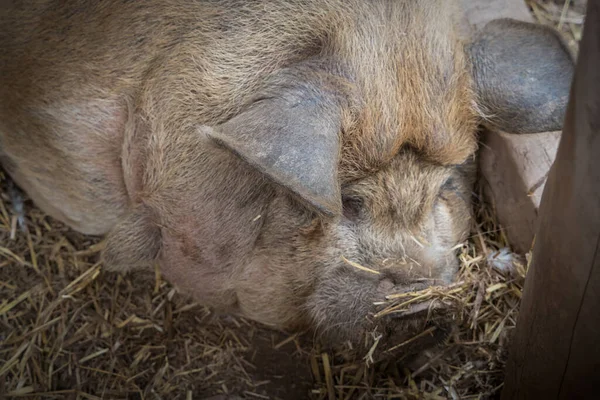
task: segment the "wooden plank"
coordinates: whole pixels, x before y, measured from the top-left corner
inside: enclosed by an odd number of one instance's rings
[[[468,35],[472,34],[476,30],[481,29],[486,23],[494,19],[505,18],[510,18],[527,22],[534,22],[533,18],[524,0],[461,0],[461,8],[464,16],[465,24],[461,30],[463,34]]]
[[[488,22],[494,19],[503,18],[510,18],[520,20],[527,22],[534,22],[533,18],[527,6],[523,0],[462,0],[463,7],[469,23],[476,29],[480,29]]]
[[[480,164],[482,183],[487,200],[492,204],[500,223],[506,231],[510,243],[514,250],[520,253],[525,253],[529,251],[532,245],[537,225],[539,207],[544,186],[551,166],[554,161],[562,132],[547,132],[532,134],[514,134],[497,131],[488,131],[483,133],[480,157]]]
[[[543,194],[540,210],[540,225],[537,233],[532,262],[526,279],[520,313],[510,353],[502,399],[577,399],[598,398],[596,385],[600,380],[600,348],[598,342],[600,328],[600,215],[600,67],[600,0],[590,0],[570,101],[566,116],[563,136]]]

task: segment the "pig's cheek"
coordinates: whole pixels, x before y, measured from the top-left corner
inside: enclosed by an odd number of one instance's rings
[[[167,281],[176,287],[177,290],[184,294],[192,297],[197,301],[203,304],[211,306],[230,312],[237,312],[237,297],[235,291],[231,288],[230,279],[224,271],[214,268],[209,263],[189,257],[181,250],[181,244],[168,239],[164,240],[160,258],[160,264],[161,272]]]

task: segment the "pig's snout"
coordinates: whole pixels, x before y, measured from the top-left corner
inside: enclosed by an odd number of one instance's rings
[[[391,278],[382,278],[377,286],[378,294],[387,300],[394,297],[405,295],[405,297],[399,297],[394,303],[383,305],[389,312],[382,312],[381,307],[373,315],[373,327],[382,334],[378,344],[379,348],[377,353],[373,355],[375,361],[391,357],[396,358],[418,353],[426,349],[437,345],[447,340],[455,324],[451,315],[448,311],[448,305],[437,298],[431,298],[424,295],[429,287],[433,285],[444,285],[445,283],[439,280],[435,281],[422,280],[417,279],[403,285],[397,285]],[[419,300],[422,295],[423,299]]]
[[[452,319],[449,313],[444,312],[444,303],[427,298],[422,301],[412,300],[419,296],[419,292],[433,285],[442,285],[441,281],[415,277],[409,278],[401,271],[381,271],[377,274],[349,269],[342,269],[322,280],[313,300],[312,306],[318,328],[326,344],[334,346],[350,341],[355,349],[361,349],[365,352],[370,351],[371,345],[364,346],[370,338],[379,337],[377,354],[371,354],[375,361],[388,357],[396,357],[421,351],[445,340],[453,327]],[[386,304],[390,304],[390,297],[394,295],[405,295],[408,303],[389,313],[381,313]],[[405,301],[403,296],[398,304]]]

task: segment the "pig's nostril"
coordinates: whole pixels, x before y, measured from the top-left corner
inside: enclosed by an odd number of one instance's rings
[[[379,282],[378,288],[380,292],[384,292],[384,293],[392,291],[392,290],[395,286],[394,282],[391,279],[385,278]]]

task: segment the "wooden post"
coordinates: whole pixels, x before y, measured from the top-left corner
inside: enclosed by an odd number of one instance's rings
[[[492,205],[499,223],[503,226],[506,233],[512,249],[520,254],[524,254],[530,251],[534,238],[539,220],[539,208],[543,191],[550,168],[554,162],[561,135],[561,131],[526,134],[520,134],[508,133],[497,130],[485,130],[481,136],[482,145],[479,156],[481,176],[481,183],[483,187],[486,200]]]
[[[600,397],[597,386],[600,382],[600,101],[600,0],[589,0],[582,41],[563,132],[556,159],[545,187],[540,208],[540,219],[533,252],[533,259],[526,279],[520,313],[510,352],[502,399],[583,399]]]

